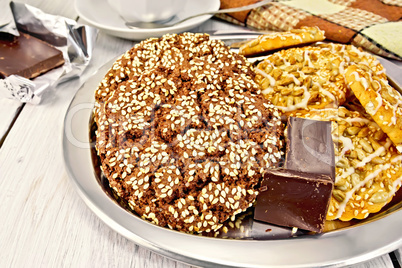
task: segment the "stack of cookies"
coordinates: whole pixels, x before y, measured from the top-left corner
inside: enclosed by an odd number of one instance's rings
[[[328,220],[340,219],[344,221],[366,218],[369,214],[377,212],[390,201],[400,187],[402,179],[402,98],[400,93],[388,83],[385,69],[375,57],[354,46],[330,43],[317,43],[313,45],[307,45],[280,50],[272,53],[256,66],[256,80],[262,89],[262,94],[274,104],[284,115],[332,122],[332,133],[335,149],[336,178],[330,206],[327,217]],[[297,39],[300,46],[303,42],[310,43],[316,30],[305,27],[303,31],[311,33],[307,38],[301,32],[290,32],[283,35],[277,34],[270,37],[261,37],[240,47],[240,53],[246,56],[253,56],[255,51],[268,52],[266,42],[275,44],[279,39],[282,44],[294,44]],[[321,41],[323,35],[316,34],[316,41]]]

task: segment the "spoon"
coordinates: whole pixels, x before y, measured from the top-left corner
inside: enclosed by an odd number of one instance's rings
[[[175,22],[166,24],[162,23],[154,22],[146,22],[140,21],[130,22],[126,22],[125,24],[128,28],[139,29],[146,29],[161,28],[172,27],[183,22],[199,16],[209,15],[213,15],[223,13],[230,13],[243,11],[252,9],[265,5],[273,0],[264,0],[257,3],[240,7],[234,8],[224,9],[196,14]]]

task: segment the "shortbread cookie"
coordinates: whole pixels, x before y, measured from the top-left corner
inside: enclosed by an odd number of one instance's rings
[[[328,120],[332,121],[332,134],[335,147],[336,176],[335,183],[327,219],[332,220],[339,219],[343,221],[348,221],[352,219],[365,219],[369,214],[377,212],[389,202],[401,185],[402,177],[402,156],[396,149],[389,138],[371,118],[366,118],[356,111],[349,111],[344,106],[337,109],[331,109],[324,112],[318,110],[305,112],[298,116],[314,119]]]
[[[261,85],[263,95],[270,100],[279,109],[284,113],[288,113],[297,110],[303,110],[330,108],[336,108],[346,100],[348,89],[342,74],[342,68],[347,64],[345,59],[327,49],[323,49],[318,47],[307,46],[300,48],[293,48],[280,51],[268,56],[265,60],[258,64],[255,70],[257,74],[256,79],[257,83]]]
[[[257,38],[246,43],[239,48],[239,54],[246,56],[252,56],[279,49],[292,47],[295,46],[325,40],[325,32],[321,30],[317,27],[302,27],[299,29],[293,29],[289,31],[285,32],[278,32],[267,34],[261,35]]]
[[[101,160],[103,172],[112,188],[122,200],[126,202],[136,214],[155,224],[184,232],[210,232],[218,230],[226,220],[248,209],[254,203],[262,175],[266,169],[277,167],[283,155],[281,150],[283,127],[278,110],[260,94],[259,86],[254,82],[254,73],[249,62],[243,57],[233,52],[219,40],[210,40],[208,35],[186,33],[178,35],[166,35],[161,38],[144,40],[128,51],[115,62],[96,90],[94,116],[97,127],[96,149]]]
[[[380,75],[378,75],[365,65],[361,64],[348,67],[346,71],[346,80],[350,86],[355,95],[367,112],[379,126],[389,137],[393,142],[398,150],[402,153],[402,96],[398,91],[388,84],[388,80]]]

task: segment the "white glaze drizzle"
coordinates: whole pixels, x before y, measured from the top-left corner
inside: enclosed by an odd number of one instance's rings
[[[375,157],[377,157],[381,155],[384,151],[390,147],[392,143],[390,139],[388,137],[387,140],[385,144],[377,149],[374,153],[370,154],[362,159],[356,166],[357,168],[359,167],[363,167],[368,163]]]
[[[293,65],[283,57],[280,58],[283,60],[285,66],[288,66]]]
[[[321,87],[319,91],[321,92],[321,93],[334,101],[336,100],[335,96],[329,91],[322,88]]]
[[[391,119],[391,123],[395,125],[397,124],[397,116],[396,114],[398,110],[398,108],[402,107],[402,98],[397,96],[394,96],[394,92],[392,92],[392,88],[389,86],[388,85],[388,90],[391,91],[390,94],[391,95],[395,98],[396,101],[395,106],[394,104],[392,108],[393,112],[393,117]]]
[[[304,52],[304,62],[307,62],[309,67],[312,67],[313,69],[314,66],[312,62],[311,61],[310,56],[309,58],[310,51],[306,50]]]
[[[380,95],[379,91],[375,92],[377,93],[377,97],[375,99],[377,102],[377,107],[374,109],[373,114],[374,115],[376,114],[382,105],[383,104],[381,94]],[[378,83],[379,87],[379,90],[381,90],[381,84],[377,81],[374,82]]]
[[[336,175],[335,182],[335,183],[339,180],[345,178],[346,178],[354,173],[355,173],[355,169],[356,168],[350,167],[344,171],[341,175],[337,176]]]
[[[346,192],[345,197],[345,198],[339,205],[338,211],[336,217],[337,218],[341,217],[341,216],[344,212],[347,204],[352,197],[354,193],[369,181],[379,175],[380,173],[381,172],[390,168],[391,164],[390,165],[389,163],[382,166],[378,169],[364,178],[365,179],[361,181],[353,187],[350,191]]]
[[[293,111],[299,108],[307,108],[308,100],[309,100],[311,95],[308,91],[306,87],[307,86],[301,86],[303,87],[299,87],[304,89],[303,99],[298,103],[294,105],[291,105],[287,107],[283,106],[276,106],[277,108],[282,110],[284,112],[288,112]]]
[[[344,61],[342,61],[339,66],[339,73],[344,76],[345,72],[345,66],[346,62]]]
[[[350,74],[354,76],[356,81],[361,82],[361,83],[365,90],[367,90],[369,87],[368,83],[366,79],[362,77],[360,77],[359,73],[356,71],[355,71]]]
[[[288,74],[288,76],[292,78],[296,86],[297,84],[298,86],[302,83],[292,74]]]
[[[302,39],[303,38],[293,33],[287,33],[281,32],[283,33],[273,33],[275,34],[262,35],[258,37],[259,41],[262,42],[266,41],[268,39],[274,39],[279,37],[281,40],[285,40],[289,37],[293,38],[291,39],[296,39],[300,41],[301,43]],[[303,36],[304,38],[304,33]]]
[[[382,105],[383,104],[382,97],[380,93],[382,86],[378,81],[372,79],[372,77],[370,73],[369,72],[369,76],[372,83],[377,83],[379,87],[378,91],[376,91],[376,95],[377,95],[375,99],[377,102],[376,108],[375,106],[374,108],[374,104],[371,100],[365,107],[366,111],[372,116],[376,114]],[[367,82],[368,81],[364,78],[360,78],[363,79]],[[365,89],[367,90],[368,89],[368,85]],[[363,86],[365,85],[362,82]]]
[[[388,169],[392,166],[389,162],[388,164],[383,165],[372,173],[368,175],[361,181],[353,187],[350,191],[346,192],[345,197],[345,198],[339,205],[338,211],[336,217],[337,218],[341,217],[341,216],[344,212],[347,204],[355,192],[359,189],[369,181],[377,176],[383,171]],[[402,176],[393,182],[393,190],[389,193],[389,197],[395,193],[396,189],[401,182],[402,178]],[[391,141],[387,138],[387,143],[383,146],[377,149],[375,153],[371,154],[373,155],[377,153],[377,152],[381,152],[380,153],[391,145]],[[392,159],[391,163],[394,163],[402,160],[402,155],[398,155],[398,156]],[[356,167],[361,166],[360,164],[364,162],[367,163],[364,158],[363,161],[356,166]]]
[[[275,86],[276,80],[271,76],[258,68],[255,69],[256,72],[269,80],[270,84],[271,87]],[[266,93],[264,93],[264,91],[266,91],[266,88],[263,92],[264,95],[265,94],[266,94],[271,91],[269,91]]]
[[[359,122],[359,123],[363,123],[368,124],[373,122],[369,120],[364,118],[354,117],[356,118],[345,118],[341,119],[348,123]]]
[[[396,104],[392,105],[392,104],[388,102],[392,109],[393,114],[391,118],[391,123],[390,121],[389,125],[396,125],[397,121],[397,116],[396,114],[399,107],[402,107],[402,100],[400,96],[395,94],[392,87],[389,85],[387,80],[385,79],[381,79],[381,84],[379,81],[372,79],[372,75],[370,73],[370,79],[372,83],[377,83],[379,88],[376,92],[377,97],[376,95],[375,101],[376,99],[377,103],[376,107],[371,107],[369,106],[374,106],[374,104],[371,100],[365,107],[367,112],[372,116],[376,114],[383,105],[383,99],[380,92],[383,90],[387,90],[389,95],[393,97],[396,101]],[[360,77],[360,79],[355,79],[358,81],[362,81],[363,86],[367,86],[363,83],[368,81],[364,78]],[[355,73],[352,74],[356,77]],[[364,88],[368,90],[368,87]],[[384,84],[385,88],[383,86]]]
[[[341,158],[344,156],[347,151],[355,149],[351,139],[343,136],[340,136],[338,139],[342,142],[343,146],[343,148],[341,152],[340,152],[338,157]]]
[[[381,76],[381,75],[386,73],[386,71],[384,67],[383,69],[382,69],[378,71],[376,71],[376,74]],[[376,64],[380,64],[379,61],[377,61],[378,63]]]

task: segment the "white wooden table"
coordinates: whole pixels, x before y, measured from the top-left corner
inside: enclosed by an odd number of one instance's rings
[[[40,105],[22,104],[13,100],[0,98],[0,187],[1,191],[0,198],[0,267],[189,267],[191,266],[174,261],[135,244],[112,230],[92,213],[74,190],[64,168],[61,143],[63,119],[69,104],[81,84],[106,62],[130,48],[134,43],[106,35],[101,32],[98,36],[92,61],[81,77],[62,84],[46,95]],[[25,0],[24,2],[41,9],[45,12],[64,16],[72,19],[79,20],[73,6],[72,1],[58,0]],[[354,268],[367,267],[380,268],[401,267],[402,248],[393,252],[362,263],[349,266]],[[218,21],[210,20],[193,31],[206,31],[220,29],[238,29],[240,28]]]

